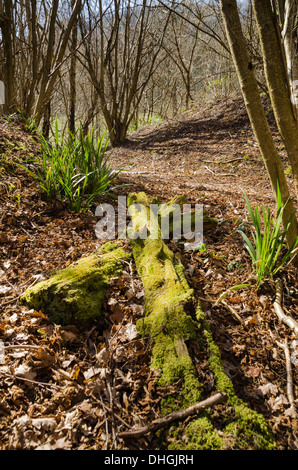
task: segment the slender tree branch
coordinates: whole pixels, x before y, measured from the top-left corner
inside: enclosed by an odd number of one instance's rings
[[[164,417],[157,419],[148,425],[141,428],[131,429],[130,431],[120,432],[118,435],[119,438],[138,438],[144,436],[145,434],[152,433],[168,425],[174,421],[182,420],[203,410],[211,406],[227,401],[228,396],[221,391],[205,400],[187,408],[179,411],[170,413]]]

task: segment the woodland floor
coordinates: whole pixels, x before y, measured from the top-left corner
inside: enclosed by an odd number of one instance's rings
[[[157,386],[158,375],[150,369],[150,342],[137,336],[134,322],[144,314],[142,285],[132,261],[119,277],[112,280],[108,292],[105,313],[106,324],[81,332],[72,326],[62,327],[51,322],[43,313],[20,306],[19,297],[28,286],[98,248],[102,242],[95,237],[95,225],[98,220],[91,211],[80,215],[72,213],[61,205],[49,203],[42,199],[34,182],[15,165],[15,161],[36,150],[35,144],[20,122],[2,121],[0,127],[0,158],[5,164],[0,174],[0,300],[1,304],[0,339],[7,345],[24,345],[23,349],[7,348],[4,362],[0,366],[0,449],[131,449],[154,450],[158,445],[156,437],[150,435],[131,442],[117,439],[117,433],[137,424],[142,425],[158,416],[159,404],[163,397],[175,392],[175,385],[164,388]],[[132,134],[125,145],[114,150],[112,158],[117,165],[129,165],[118,180],[131,184],[115,193],[125,195],[132,191],[142,191],[167,201],[177,194],[185,194],[191,203],[202,203],[211,215],[220,221],[216,230],[204,234],[205,252],[184,251],[182,244],[171,242],[171,247],[184,264],[188,281],[201,301],[215,340],[221,351],[225,369],[232,381],[237,395],[267,419],[280,450],[298,450],[298,428],[296,419],[289,412],[285,355],[276,342],[287,340],[290,348],[295,346],[295,336],[289,328],[279,322],[273,309],[274,291],[266,281],[257,292],[252,288],[231,293],[225,300],[245,321],[240,325],[229,309],[221,304],[215,307],[211,303],[230,287],[251,280],[251,262],[236,228],[248,219],[242,189],[246,191],[252,205],[264,203],[274,209],[274,202],[268,178],[252,133],[242,100],[237,98],[203,105],[184,113],[173,121],[148,126]],[[298,281],[296,269],[289,267],[280,274],[284,284],[284,311],[298,320]],[[214,387],[203,357],[196,365],[207,392]],[[103,359],[100,367],[105,369],[105,377],[99,380],[95,355],[108,346],[110,354]],[[292,366],[295,397],[298,397],[297,364]],[[274,131],[286,171],[288,167],[281,140]],[[290,186],[293,177],[287,170]],[[297,349],[289,349],[295,356]]]

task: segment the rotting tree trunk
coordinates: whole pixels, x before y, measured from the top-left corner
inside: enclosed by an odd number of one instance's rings
[[[121,246],[109,242],[102,246],[98,254],[91,255],[80,259],[74,264],[67,267],[56,272],[48,279],[40,282],[27,289],[21,297],[21,302],[25,304],[29,307],[48,315],[50,319],[56,323],[66,325],[73,324],[80,328],[86,328],[98,321],[102,314],[102,306],[105,296],[105,292],[110,278],[120,273],[123,268],[122,260],[128,256]]]
[[[275,146],[273,138],[265,114],[260,96],[256,79],[253,68],[247,49],[245,39],[243,34],[237,6],[236,0],[220,0],[221,11],[230,48],[249,118],[255,136],[265,165],[267,170],[273,191],[277,196],[277,189],[278,181],[280,187],[282,200],[283,204],[287,202],[283,216],[283,222],[285,228],[291,216],[295,212],[293,204],[291,200],[287,182],[279,155]],[[298,228],[297,219],[295,213],[287,235],[287,242],[290,247],[296,240],[298,233]]]
[[[298,124],[293,112],[291,101],[291,92],[288,88],[288,78],[285,71],[283,61],[281,46],[278,36],[273,14],[270,0],[254,0],[253,5],[261,44],[265,73],[270,97],[277,125],[282,138],[291,164],[296,194],[298,199]]]
[[[167,446],[169,450],[196,450],[225,449],[231,444],[228,437],[232,432],[236,434],[233,446],[237,449],[249,446],[260,449],[275,449],[276,446],[264,417],[252,410],[235,395],[232,383],[224,371],[218,347],[214,343],[210,329],[202,309],[185,277],[183,266],[161,237],[161,231],[153,211],[150,211],[150,202],[145,193],[132,193],[128,199],[128,209],[132,219],[132,228],[130,234],[134,257],[138,273],[142,280],[145,293],[145,317],[137,322],[137,328],[143,336],[153,343],[151,367],[160,371],[159,384],[165,386],[175,384],[176,392],[162,401],[161,410],[163,415],[189,407],[204,399],[203,386],[198,377],[197,371],[188,349],[188,343],[196,344],[200,354],[204,354],[204,361],[208,357],[210,372],[215,381],[213,392],[219,391],[228,396],[227,405],[222,405],[221,414],[232,407],[234,412],[229,414],[229,425],[224,424],[220,437],[213,425],[211,415],[206,409],[203,415],[195,417],[181,428],[173,427],[164,431],[162,446]],[[150,221],[150,215],[155,219]]]

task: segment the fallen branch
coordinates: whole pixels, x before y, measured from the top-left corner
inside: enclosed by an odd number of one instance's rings
[[[296,408],[294,395],[293,380],[292,373],[291,358],[289,349],[287,339],[284,340],[286,341],[282,343],[277,341],[278,346],[282,348],[284,350],[286,362],[287,380],[287,393],[288,399],[290,403],[291,409],[295,418],[297,415]]]
[[[274,309],[276,314],[281,322],[282,322],[292,329],[293,329],[297,337],[298,335],[298,322],[294,319],[291,317],[286,315],[283,310],[282,305],[282,288],[283,290],[282,282],[279,278],[276,283],[276,297],[274,303]]]
[[[154,432],[166,426],[174,421],[178,420],[182,420],[189,416],[199,412],[211,406],[224,402],[228,399],[227,395],[221,392],[220,392],[212,396],[207,399],[187,408],[186,409],[171,413],[162,418],[158,418],[148,425],[140,428],[133,429],[129,431],[125,431],[118,434],[118,438],[138,438],[146,434]]]
[[[20,376],[17,376],[6,372],[2,370],[1,369],[0,374],[1,374],[9,378],[16,379],[14,380],[19,380],[33,384],[43,387],[47,389],[51,389],[58,390],[62,389],[62,387],[54,384],[42,382],[37,381]]]
[[[245,161],[247,160],[243,157],[239,157],[241,158],[234,158],[224,161],[205,160],[201,161],[204,163],[224,164],[228,164],[237,161]],[[250,159],[249,157],[249,162],[259,162],[259,160],[255,159]]]

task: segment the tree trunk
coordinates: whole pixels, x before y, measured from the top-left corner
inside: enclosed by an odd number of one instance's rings
[[[297,20],[298,0],[284,0],[283,10],[280,14],[283,26],[281,35],[282,35],[283,42],[285,53],[287,68],[291,90],[291,94],[292,102],[296,112],[296,119],[298,119],[298,37],[297,24]]]
[[[266,117],[262,104],[252,64],[249,57],[244,37],[238,12],[236,0],[220,0],[221,11],[230,48],[242,92],[249,117],[259,148],[267,170],[272,188],[276,195],[278,181],[280,185],[282,200],[285,204],[288,201],[284,212],[283,223],[286,226],[292,213],[294,212],[294,207],[290,197],[287,181],[284,172]],[[291,246],[296,239],[298,232],[297,218],[294,216],[291,225],[287,235],[287,242]]]
[[[118,120],[115,120],[114,125],[112,129],[108,129],[110,130],[110,139],[112,147],[116,147],[120,146],[125,143],[127,135],[127,132],[128,126],[126,122],[122,122],[120,119],[116,119]]]
[[[288,88],[288,83],[285,69],[283,63],[283,58],[279,39],[274,18],[270,0],[254,0],[253,5],[261,44],[265,73],[270,97],[277,125],[285,146],[292,168],[296,193],[298,198],[298,124],[294,116],[290,98],[291,94]]]
[[[59,4],[59,0],[52,1],[52,7],[49,31],[49,40],[43,71],[43,76],[41,81],[41,85],[38,98],[34,112],[37,126],[39,125],[47,105],[52,96],[53,89],[56,83],[57,78],[64,56],[72,29],[76,21],[82,5],[82,0],[76,0],[75,5],[72,11],[69,21],[61,39],[59,47],[57,51],[54,50],[55,42],[55,33],[57,13]],[[56,54],[55,60],[53,65],[53,55]]]
[[[28,22],[29,32],[29,43],[32,51],[29,57],[29,73],[31,73],[30,80],[30,85],[26,102],[22,103],[26,115],[31,117],[34,104],[35,96],[38,79],[38,72],[39,54],[38,50],[37,27],[37,7],[36,0],[26,0],[25,4],[26,10],[26,18]]]
[[[70,69],[70,73],[69,77],[70,81],[70,97],[69,118],[69,128],[70,132],[75,133],[75,119],[76,97],[76,57],[75,52],[77,45],[77,18],[73,27],[71,38],[71,48]],[[71,4],[73,10],[75,5],[75,0],[72,0]]]
[[[0,25],[1,25],[1,29],[3,45],[3,52],[5,64],[3,68],[4,70],[5,99],[4,109],[4,113],[8,114],[12,113],[16,111],[15,94],[15,80],[14,67],[13,46],[12,23],[13,25],[12,16],[12,4],[11,0],[4,0],[0,6],[0,12],[2,17]]]
[[[50,127],[51,109],[51,101],[49,101],[45,109],[43,120],[42,133],[45,139],[48,139],[49,137],[50,131]]]

